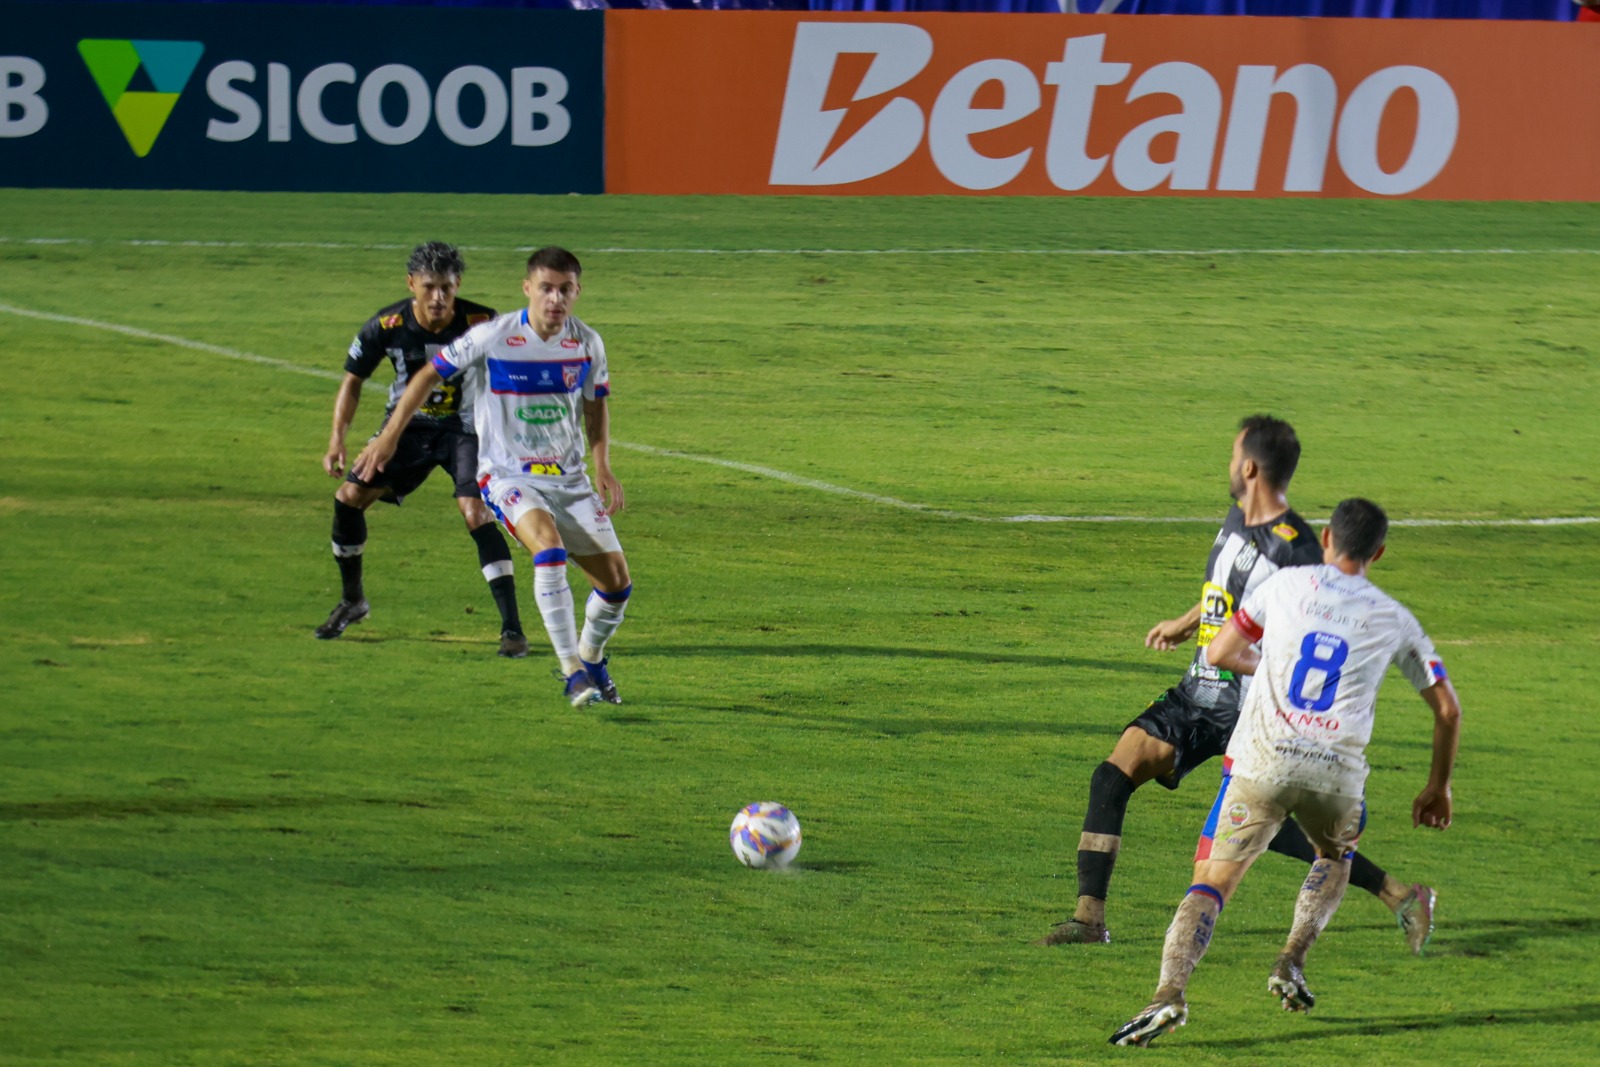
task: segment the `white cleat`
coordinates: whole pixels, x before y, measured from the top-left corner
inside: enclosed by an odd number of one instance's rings
[[[1109,1040],[1112,1045],[1147,1047],[1157,1038],[1170,1033],[1187,1022],[1187,1008],[1184,999],[1180,997],[1155,1001],[1111,1035]]]
[[[1267,984],[1268,991],[1278,997],[1284,1010],[1292,1012],[1309,1012],[1314,1005],[1315,997],[1306,987],[1302,969],[1291,961],[1287,955],[1281,955],[1272,969]]]
[[[1436,894],[1433,888],[1417,883],[1395,911],[1397,923],[1414,955],[1421,956],[1430,939],[1434,928],[1433,917]]]

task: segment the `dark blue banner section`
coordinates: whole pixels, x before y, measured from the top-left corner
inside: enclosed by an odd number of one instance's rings
[[[533,193],[601,193],[604,185],[603,13],[327,6],[0,2],[0,185],[42,187]]]

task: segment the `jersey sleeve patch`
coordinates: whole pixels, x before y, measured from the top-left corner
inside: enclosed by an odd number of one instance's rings
[[[380,327],[384,329],[394,329],[400,327],[403,323],[403,314],[392,314],[380,317],[379,322]]]
[[[1291,523],[1280,523],[1272,527],[1272,532],[1282,539],[1287,542],[1293,542],[1299,536],[1299,532]]]

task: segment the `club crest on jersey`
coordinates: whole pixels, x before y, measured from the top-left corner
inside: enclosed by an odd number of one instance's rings
[[[1288,543],[1298,538],[1299,532],[1291,523],[1282,523],[1275,525],[1271,531]]]
[[[560,343],[561,347],[565,349],[575,349],[579,347],[581,342],[575,338],[565,338]]]
[[[1259,557],[1259,549],[1252,543],[1246,543],[1238,554],[1234,563],[1234,569],[1241,573],[1248,573],[1255,565]]]
[[[507,494],[503,502],[502,507],[509,507],[514,506],[522,501],[522,494],[519,488],[512,488]]]
[[[403,323],[403,316],[400,314],[392,314],[381,317],[379,321],[380,327],[386,329],[392,329],[400,327]]]
[[[517,347],[527,345],[527,340],[524,336],[518,335],[514,335],[505,339],[506,346]]]
[[[570,390],[576,387],[581,378],[582,372],[582,368],[578,366],[562,366],[563,382],[566,388]]]
[[[1235,802],[1227,809],[1227,816],[1230,823],[1234,828],[1240,827],[1248,820],[1250,813],[1248,805],[1243,802]]]

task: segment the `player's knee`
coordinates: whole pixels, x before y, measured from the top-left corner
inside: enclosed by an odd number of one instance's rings
[[[1096,795],[1125,794],[1131,793],[1137,786],[1132,779],[1121,769],[1109,762],[1102,762],[1091,774],[1090,785],[1091,793]]]
[[[345,505],[363,510],[370,506],[379,496],[379,491],[348,481],[344,481],[335,492],[335,499]]]

